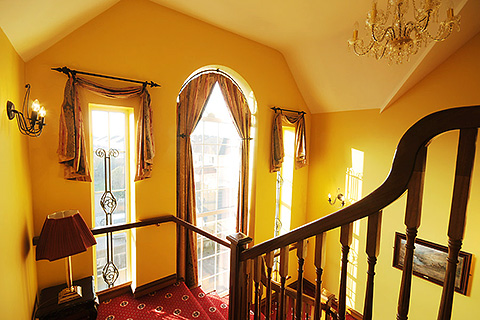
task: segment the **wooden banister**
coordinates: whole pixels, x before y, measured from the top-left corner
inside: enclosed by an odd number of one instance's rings
[[[346,289],[348,254],[351,241],[352,222],[368,217],[367,241],[366,250],[368,265],[366,289],[364,307],[365,319],[373,319],[373,300],[375,267],[380,245],[381,221],[383,209],[399,198],[403,194],[408,190],[405,220],[407,237],[404,264],[397,316],[397,320],[407,320],[410,299],[410,290],[412,277],[414,244],[417,232],[420,225],[427,149],[430,140],[443,133],[453,130],[460,130],[460,139],[449,229],[449,251],[446,276],[438,319],[447,320],[451,317],[455,272],[458,261],[458,253],[462,244],[465,225],[465,213],[475,152],[475,144],[477,132],[480,125],[480,106],[456,108],[440,111],[424,117],[407,130],[399,141],[391,170],[386,180],[375,190],[359,201],[338,211],[295,229],[289,232],[239,252],[237,257],[238,263],[256,260],[266,254],[270,255],[280,248],[280,262],[279,271],[281,282],[278,288],[271,279],[267,279],[267,285],[277,292],[278,301],[277,320],[285,319],[287,297],[296,304],[294,308],[295,319],[303,319],[302,309],[305,298],[300,284],[298,291],[290,292],[285,285],[287,277],[289,246],[296,245],[299,264],[297,281],[303,282],[303,244],[310,238],[316,235],[315,262],[317,279],[315,288],[317,300],[310,301],[314,306],[314,319],[319,320],[321,316],[318,299],[320,295],[323,257],[323,245],[325,232],[341,227],[342,262],[338,305],[338,319],[345,319],[347,310],[346,305]]]
[[[285,234],[256,245],[242,252],[240,259],[245,260],[250,259],[268,252],[314,236],[318,234],[358,220],[381,210],[399,198],[406,190],[415,165],[417,154],[432,138],[444,132],[459,129],[480,128],[480,106],[472,106],[449,109],[437,112],[427,116],[420,120],[405,132],[397,147],[391,170],[387,178],[381,186],[359,201],[338,211],[293,230]]]
[[[226,247],[230,249],[230,244],[226,241],[197,227],[196,226],[177,217],[172,215],[166,215],[158,217],[152,218],[137,221],[132,223],[128,223],[118,224],[110,226],[98,227],[91,229],[93,235],[98,235],[105,234],[111,232],[115,232],[149,226],[155,225],[159,225],[164,223],[171,222],[186,228],[204,236],[209,239]],[[33,237],[33,245],[37,245],[39,236]]]

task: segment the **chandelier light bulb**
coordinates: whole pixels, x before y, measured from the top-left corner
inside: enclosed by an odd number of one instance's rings
[[[46,111],[44,107],[42,106],[41,106],[38,112],[39,116],[43,118],[45,117],[46,113]]]
[[[34,112],[38,112],[40,109],[40,104],[38,99],[35,99],[32,104],[32,109]]]

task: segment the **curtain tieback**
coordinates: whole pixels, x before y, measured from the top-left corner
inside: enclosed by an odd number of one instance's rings
[[[178,134],[177,137],[185,138],[188,136],[184,133],[180,133],[182,134]]]
[[[245,141],[246,140],[253,140],[253,138],[249,137],[245,138],[241,138],[241,140]]]

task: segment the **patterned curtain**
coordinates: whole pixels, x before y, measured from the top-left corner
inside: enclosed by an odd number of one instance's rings
[[[78,102],[77,95],[77,91],[74,79],[70,76],[66,83],[64,94],[64,100],[62,104],[61,109],[59,128],[59,143],[57,151],[60,163],[64,165],[64,178],[69,180],[86,181],[91,182],[91,178],[86,153],[84,128],[81,108]]]
[[[284,157],[283,134],[282,125],[284,122],[291,125],[295,125],[295,168],[299,169],[307,164],[306,147],[306,141],[305,124],[304,113],[293,115],[285,115],[277,110],[274,116],[272,128],[271,153],[271,165],[270,172],[275,172],[279,171],[282,165]]]
[[[73,179],[81,181],[91,181],[85,150],[85,137],[81,109],[78,99],[78,93],[77,86],[84,88],[97,94],[104,97],[115,98],[124,98],[141,97],[142,104],[137,123],[137,164],[135,181],[142,180],[151,176],[153,164],[153,159],[155,155],[155,146],[153,134],[152,110],[150,104],[150,95],[145,85],[122,88],[115,88],[107,87],[83,78],[69,75],[65,89],[64,99],[60,116],[59,143],[58,153],[59,155],[59,162],[65,165],[65,179]]]
[[[242,165],[239,184],[237,218],[237,229],[243,231],[247,229],[248,190],[248,169],[251,115],[246,100],[236,85],[229,79],[219,73],[205,73],[191,80],[180,93],[177,108],[178,116],[177,131],[177,217],[196,225],[196,212],[195,195],[194,172],[190,136],[201,118],[204,109],[214,85],[218,82],[227,105],[231,113],[238,132],[242,140]],[[178,232],[180,241],[177,254],[178,260],[177,273],[186,280],[187,286],[194,286],[198,284],[196,235],[179,227]]]
[[[179,96],[177,107],[178,122],[177,125],[177,216],[182,219],[196,225],[196,212],[194,172],[192,150],[190,136],[199,121],[216,80],[213,74],[204,74],[190,81],[188,85],[183,89]],[[198,285],[198,277],[196,235],[190,231],[186,231],[183,227],[178,227],[178,234],[179,244],[177,248],[177,274],[185,279],[186,284],[190,287]]]
[[[246,100],[245,97],[237,86],[229,79],[225,77],[220,77],[218,81],[223,95],[231,114],[238,132],[242,140],[241,156],[241,168],[239,180],[237,214],[237,231],[247,234],[248,232],[248,202],[249,170],[250,133],[251,121],[251,113]]]

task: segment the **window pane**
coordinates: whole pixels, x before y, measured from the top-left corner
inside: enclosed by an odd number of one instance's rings
[[[110,112],[110,147],[118,150],[119,151],[125,151],[125,114],[116,112]]]
[[[126,153],[122,152],[116,157],[111,157],[111,168],[112,190],[125,189],[126,178],[125,167],[125,154]]]
[[[105,188],[105,175],[104,162],[104,158],[99,157],[94,154],[93,158],[94,176],[94,190],[95,192],[100,191],[104,192]]]
[[[100,111],[94,110],[96,111],[92,111],[92,125],[93,147],[94,151],[99,148],[108,149],[109,144],[108,143],[108,112],[104,111]]]
[[[116,210],[114,211],[113,216],[113,224],[126,223],[126,206],[125,191],[115,191],[117,192],[113,192],[114,197],[116,198],[117,204]]]
[[[239,177],[240,171],[240,138],[224,100],[218,84],[215,84],[200,121],[191,137],[194,167],[194,174],[196,195],[197,225],[207,231],[223,238],[235,232]],[[219,293],[228,289],[228,275],[230,254],[229,250],[201,236],[202,240],[198,242],[198,249],[199,281],[206,292],[216,289]]]
[[[99,148],[104,149],[108,155],[110,149],[115,149],[120,152],[117,157],[110,156],[110,169],[111,191],[116,200],[116,207],[111,216],[113,224],[125,223],[129,220],[127,204],[128,204],[127,198],[129,195],[127,188],[128,156],[128,148],[126,135],[128,131],[128,112],[124,111],[118,111],[119,109],[112,108],[109,110],[92,110],[91,114],[92,124],[91,130],[92,138],[93,168],[94,208],[95,226],[105,226],[107,223],[107,216],[101,206],[100,202],[106,188],[105,175],[105,158],[98,157],[93,152]],[[130,232],[126,232],[116,233],[112,235],[112,246],[109,250],[113,255],[113,262],[119,272],[119,276],[114,285],[118,285],[124,283],[129,280],[129,248],[128,248]],[[97,237],[97,245],[95,246],[96,258],[96,278],[97,286],[96,290],[103,290],[108,286],[103,279],[102,271],[107,262],[107,236]]]

